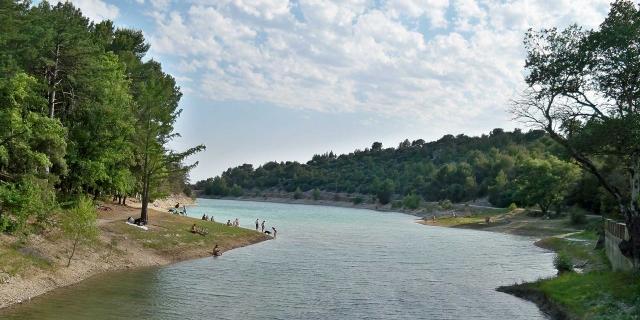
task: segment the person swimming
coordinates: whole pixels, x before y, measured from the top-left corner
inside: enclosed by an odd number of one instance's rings
[[[212,254],[214,256],[220,256],[222,254],[219,248],[218,244],[216,244],[213,249]]]

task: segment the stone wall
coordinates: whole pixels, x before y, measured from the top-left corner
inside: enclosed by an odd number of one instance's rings
[[[621,241],[629,239],[628,231],[625,224],[614,221],[610,219],[606,219],[604,228],[605,232],[605,244],[606,254],[614,271],[626,271],[635,269],[633,260],[626,257],[621,253],[618,246]],[[640,266],[637,262],[635,265]]]

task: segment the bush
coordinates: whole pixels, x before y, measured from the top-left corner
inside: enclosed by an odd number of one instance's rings
[[[234,184],[232,188],[230,189],[229,193],[234,197],[239,197],[243,195],[244,194],[244,190],[239,186],[240,185]]]
[[[412,194],[405,196],[402,202],[404,207],[409,209],[413,209],[414,210],[420,207],[421,201],[422,200],[420,196],[415,194]]]
[[[64,213],[61,222],[62,229],[64,233],[72,242],[72,248],[70,249],[67,264],[68,268],[79,244],[86,244],[95,241],[98,235],[98,230],[96,225],[97,213],[93,203],[87,196],[81,196],[77,201],[76,205],[71,209]]]
[[[359,197],[352,198],[351,200],[354,205],[358,205],[364,202],[364,199],[362,197],[358,196]]]
[[[566,253],[561,251],[555,256],[554,261],[554,265],[558,272],[559,273],[569,272],[573,271],[573,265],[570,257]]]
[[[315,188],[314,190],[313,188],[312,195],[312,199],[316,201],[321,199],[321,194],[319,190],[320,189]]]
[[[517,209],[518,208],[516,204],[512,202],[508,207],[509,212],[511,212]]]
[[[449,210],[453,208],[453,205],[451,201],[447,199],[446,199],[438,202],[439,207],[444,210]]]
[[[391,202],[391,208],[393,209],[397,209],[402,207],[403,206],[403,202],[399,200],[396,200]]]
[[[574,206],[569,210],[569,214],[570,222],[573,225],[582,225],[586,223],[587,221],[585,212],[581,209]]]
[[[303,194],[300,188],[298,187],[297,187],[294,193],[293,198],[297,200],[297,199],[301,199],[303,198]]]

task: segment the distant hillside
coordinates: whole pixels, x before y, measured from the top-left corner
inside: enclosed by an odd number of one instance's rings
[[[250,192],[258,193],[265,190],[293,192],[317,189],[321,191],[375,195],[383,205],[395,198],[411,195],[419,195],[426,201],[449,200],[457,202],[488,196],[493,204],[505,206],[513,202],[525,202],[517,198],[515,187],[511,182],[518,174],[517,165],[526,159],[537,158],[562,157],[559,147],[541,131],[523,132],[517,129],[512,132],[506,132],[501,129],[493,129],[490,134],[477,137],[445,135],[437,141],[427,142],[421,139],[413,141],[405,140],[396,147],[384,148],[381,143],[375,142],[368,148],[337,156],[332,152],[314,156],[305,164],[294,162],[269,162],[257,168],[247,164],[226,170],[221,176],[197,182],[194,187],[211,196],[238,196]],[[589,208],[599,206],[594,203],[582,203]],[[586,202],[579,199],[572,202]]]

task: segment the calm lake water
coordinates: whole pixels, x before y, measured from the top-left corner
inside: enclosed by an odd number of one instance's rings
[[[402,214],[343,208],[199,199],[197,207],[188,208],[189,215],[200,216],[204,213],[215,216],[216,221],[239,218],[242,227],[254,228],[255,218],[266,219],[268,227],[277,226],[278,239],[227,252],[219,258],[207,258],[182,262],[164,267],[98,276],[71,287],[58,290],[0,315],[2,319],[219,319],[545,319],[534,304],[494,290],[497,286],[554,275],[552,263],[553,254],[534,246],[529,238],[477,231],[423,226],[415,223],[415,217]]]

